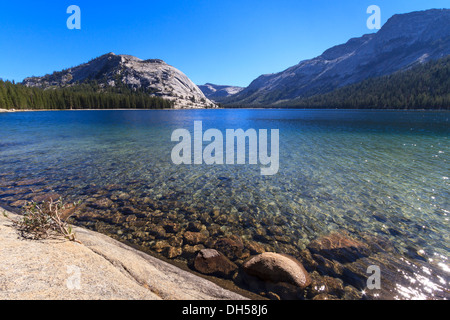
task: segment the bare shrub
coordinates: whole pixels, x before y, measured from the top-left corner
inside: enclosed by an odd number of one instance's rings
[[[67,212],[73,212],[77,204],[73,204],[72,208],[68,209],[63,203],[61,198],[56,201],[51,200],[40,203],[32,202],[25,206],[24,209],[23,215],[20,220],[10,219],[24,238],[35,240],[64,238],[70,241],[81,242],[77,240],[71,226],[67,221],[70,217]],[[8,217],[6,213],[3,213],[5,217]]]

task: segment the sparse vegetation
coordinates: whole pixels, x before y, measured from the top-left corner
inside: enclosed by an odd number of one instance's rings
[[[68,206],[64,205],[62,199],[55,201],[51,200],[40,203],[32,202],[25,206],[23,216],[18,220],[10,218],[4,211],[3,215],[9,219],[15,226],[24,238],[34,240],[51,239],[64,238],[70,241],[74,241],[80,243],[76,238],[71,226],[67,221],[71,214],[78,204],[73,204],[70,209]]]

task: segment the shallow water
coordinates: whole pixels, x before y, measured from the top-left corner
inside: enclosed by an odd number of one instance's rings
[[[439,285],[448,291],[449,254],[450,174],[450,138],[449,112],[361,111],[339,110],[234,110],[118,111],[72,111],[0,113],[0,204],[12,205],[17,199],[30,199],[35,193],[56,192],[68,201],[84,200],[88,203],[103,197],[111,198],[114,203],[107,214],[126,214],[124,207],[134,206],[137,211],[145,212],[149,198],[156,209],[174,214],[173,220],[179,222],[184,230],[184,222],[200,220],[220,227],[218,235],[234,234],[246,239],[264,243],[267,249],[291,253],[305,249],[311,241],[336,230],[345,230],[360,240],[365,235],[379,236],[389,241],[395,255],[411,264],[418,263],[426,279],[429,270],[435,270],[440,274]],[[225,133],[225,129],[280,129],[280,170],[275,176],[260,176],[260,165],[174,165],[171,160],[171,150],[176,143],[171,142],[172,131],[181,127],[193,131],[194,121],[203,121],[203,129],[216,128]],[[435,282],[421,289],[401,283],[397,298],[428,297],[434,289]],[[154,238],[140,240],[144,246],[154,246]],[[20,182],[28,179],[37,179],[35,187]],[[120,224],[106,230],[115,233]],[[263,240],[258,230],[268,231]],[[270,230],[273,226],[281,227],[281,232]],[[203,212],[212,218],[202,218]],[[220,214],[210,214],[213,209]],[[22,184],[31,190],[23,190]]]

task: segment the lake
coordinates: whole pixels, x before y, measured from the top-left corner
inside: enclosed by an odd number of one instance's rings
[[[231,258],[239,265],[248,257],[260,251],[272,251],[290,254],[303,262],[308,270],[338,278],[358,292],[359,297],[404,299],[417,298],[448,298],[449,255],[450,173],[450,112],[331,110],[224,109],[220,110],[132,110],[68,111],[0,113],[0,206],[21,207],[24,200],[40,199],[50,194],[61,196],[67,202],[82,200],[81,211],[74,218],[77,223],[177,261],[189,263],[196,249],[214,246],[214,240],[227,237],[238,243],[239,254]],[[226,129],[279,129],[279,169],[277,175],[261,176],[260,165],[176,165],[172,163],[171,152],[176,143],[171,141],[172,131],[182,128],[193,131],[194,121],[202,121],[203,129],[215,128],[225,133]],[[316,246],[322,237],[337,233],[365,244],[369,252],[358,252],[350,259],[339,259],[340,249],[332,253]],[[382,290],[372,291],[365,289],[365,267],[372,264],[381,265]],[[189,241],[183,236],[186,231],[195,232],[201,239]],[[326,264],[332,260],[344,270],[340,272]],[[342,290],[336,296],[346,300],[346,291]]]

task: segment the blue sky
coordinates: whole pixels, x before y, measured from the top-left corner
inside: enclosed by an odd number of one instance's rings
[[[368,6],[375,4],[381,8],[382,24],[394,14],[434,8],[450,8],[449,0],[369,0],[346,0],[340,1],[304,0],[177,0],[113,1],[93,0],[19,1],[2,1],[0,7],[0,78],[21,81],[28,76],[39,76],[79,64],[106,53],[130,54],[143,59],[159,58],[181,70],[197,84],[212,83],[246,86],[259,75],[281,71],[305,59],[313,58],[332,46],[346,42],[350,38],[373,32],[365,26],[369,16],[366,12]],[[81,30],[70,30],[65,26],[69,15],[65,12],[70,5],[78,5],[81,9]]]

